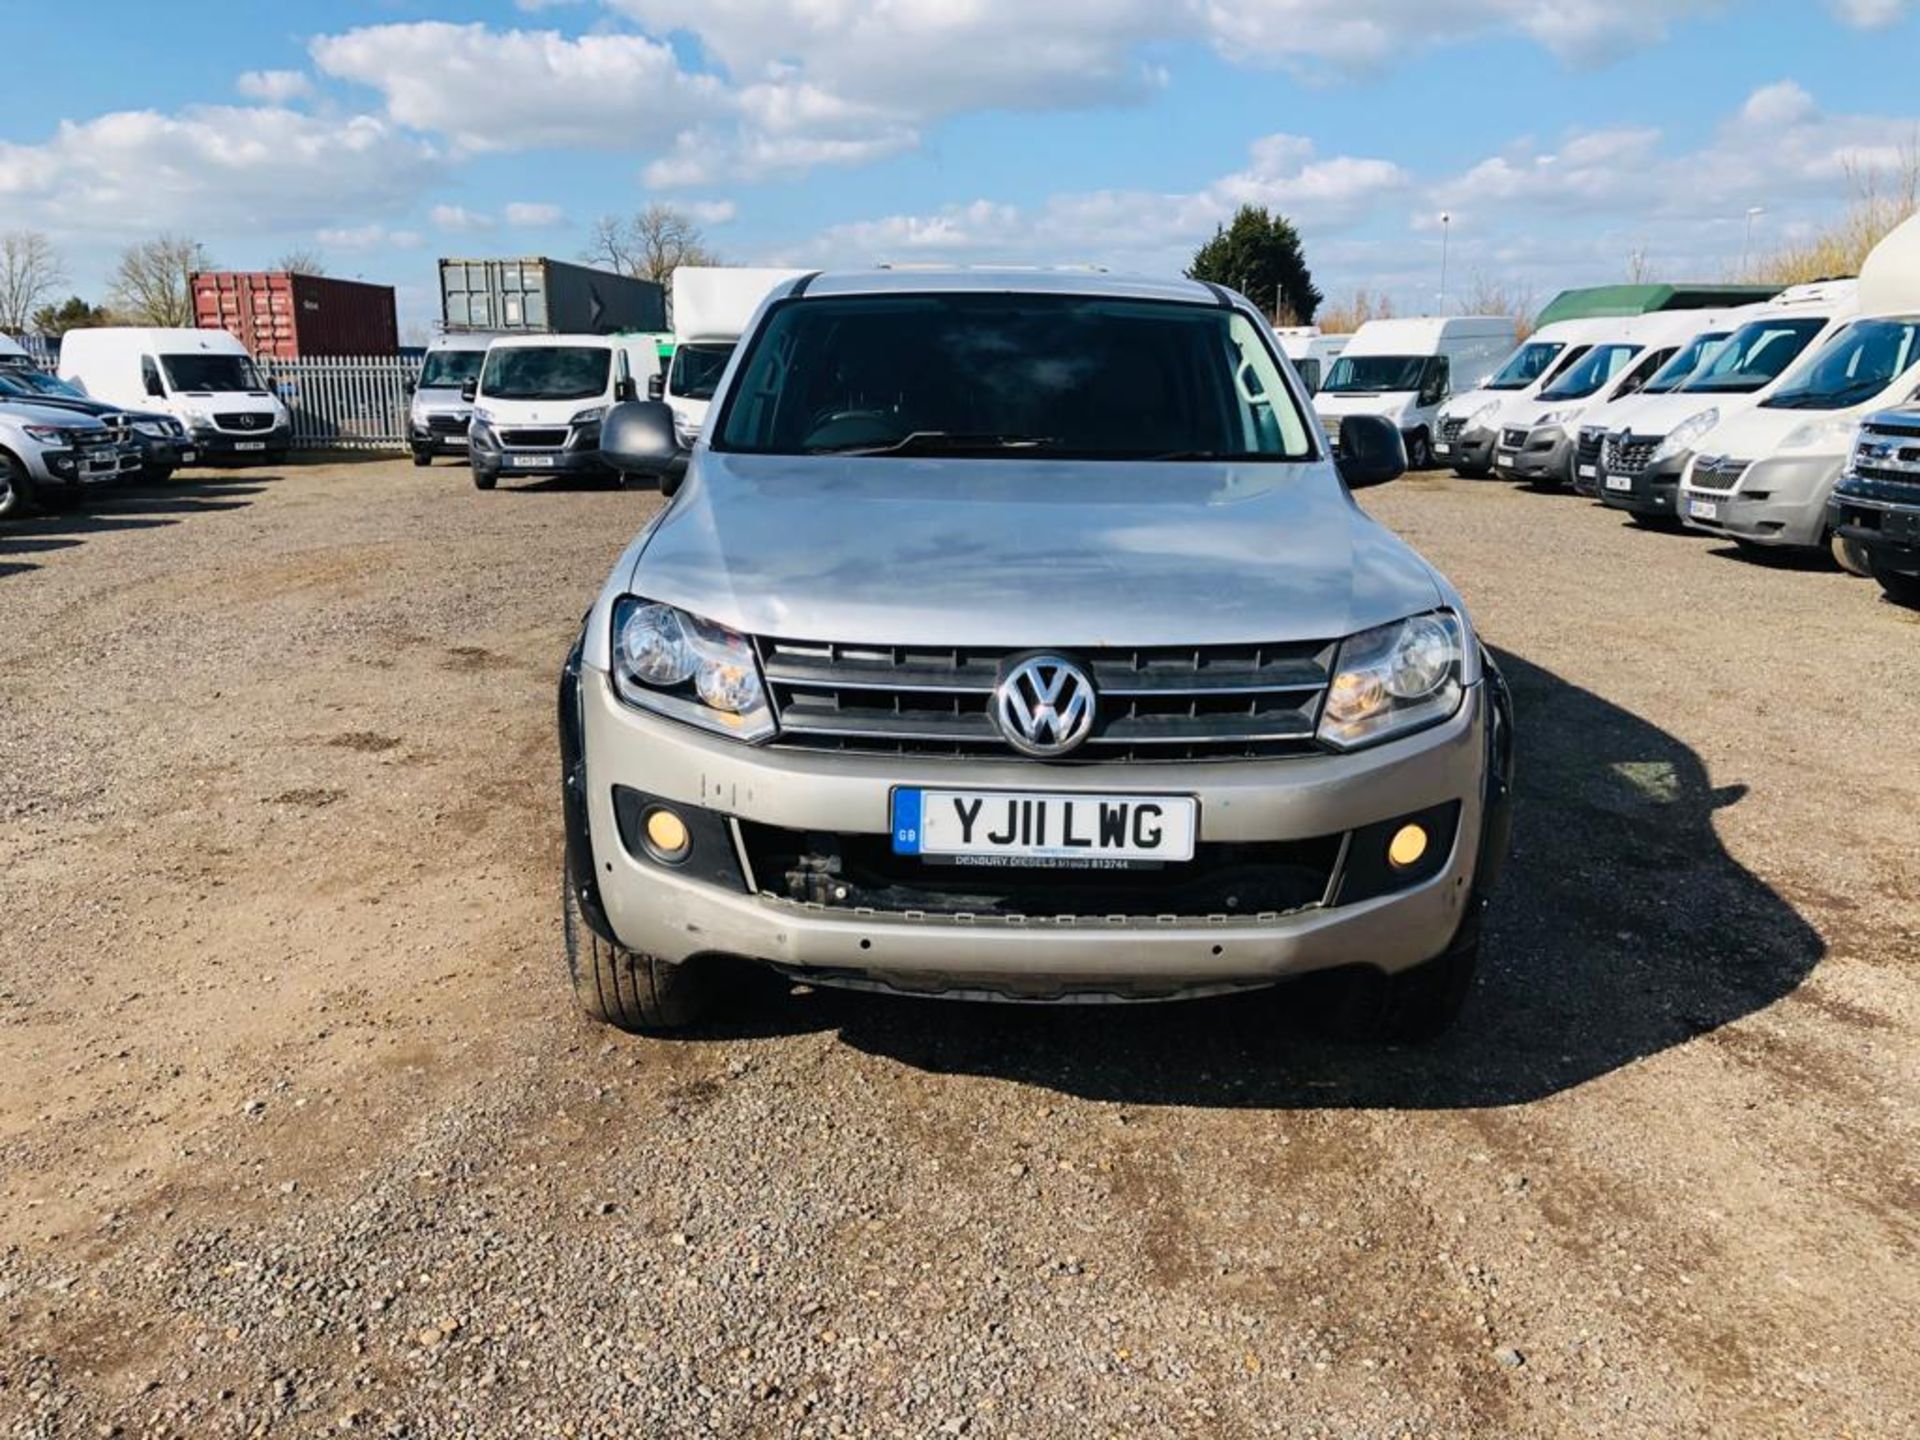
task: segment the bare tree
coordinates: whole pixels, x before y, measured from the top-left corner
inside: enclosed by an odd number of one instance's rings
[[[682,211],[663,203],[654,203],[630,217],[604,216],[594,222],[582,261],[665,284],[679,265],[711,265],[719,263],[697,224]]]
[[[1632,249],[1628,254],[1626,270],[1628,284],[1646,284],[1651,271],[1646,246],[1642,244]]]
[[[20,333],[26,330],[34,311],[51,300],[67,279],[53,244],[44,233],[31,230],[11,230],[0,234],[0,331]]]
[[[1524,339],[1531,332],[1537,307],[1533,287],[1525,284],[1500,281],[1476,271],[1470,285],[1460,301],[1462,314],[1510,318],[1514,321],[1519,338]]]
[[[1901,146],[1890,168],[1849,163],[1845,169],[1855,195],[1846,210],[1823,227],[1754,258],[1736,278],[1782,285],[1857,275],[1864,259],[1886,234],[1920,208],[1920,129],[1913,138]]]
[[[281,255],[270,267],[275,270],[312,276],[324,276],[328,274],[327,263],[317,250],[301,247],[294,247]]]
[[[196,239],[167,233],[125,249],[110,279],[112,307],[133,323],[162,327],[190,326],[194,321],[190,277],[194,272],[210,268],[206,252]]]
[[[1391,318],[1395,312],[1391,299],[1384,293],[1369,292],[1363,288],[1355,291],[1350,300],[1327,305],[1318,312],[1317,322],[1325,334],[1351,333],[1368,320]]]

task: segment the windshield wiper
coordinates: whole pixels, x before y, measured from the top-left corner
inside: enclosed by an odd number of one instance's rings
[[[808,454],[864,456],[879,455],[925,454],[1011,450],[1031,450],[1057,444],[1057,438],[1005,433],[967,433],[929,430],[911,432],[896,441],[880,445],[827,446],[810,449]]]

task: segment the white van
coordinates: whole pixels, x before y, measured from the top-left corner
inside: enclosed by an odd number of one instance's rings
[[[1294,366],[1309,394],[1317,393],[1324,379],[1327,368],[1346,348],[1351,336],[1343,334],[1325,335],[1316,325],[1277,328],[1274,333],[1280,342],[1282,351]]]
[[[0,369],[11,368],[36,368],[33,358],[22,346],[6,335],[0,333]]]
[[[1667,311],[1566,323],[1583,325],[1589,341],[1573,348],[1579,354],[1554,371],[1551,379],[1526,394],[1505,401],[1487,420],[1495,437],[1494,470],[1501,477],[1556,488],[1573,483],[1579,466],[1578,437],[1587,414],[1641,392],[1654,376],[1702,331],[1730,329],[1709,311]]]
[[[435,337],[428,345],[419,377],[413,386],[409,405],[408,442],[415,466],[429,466],[436,454],[467,454],[472,402],[462,394],[467,386],[477,382],[486,352],[494,336],[486,333],[450,333]]]
[[[1823,550],[1829,543],[1827,501],[1844,468],[1859,421],[1875,411],[1912,402],[1920,388],[1920,215],[1913,216],[1883,238],[1863,263],[1855,292],[1860,317],[1840,327],[1755,404],[1731,415],[1709,431],[1681,476],[1678,511],[1685,526],[1732,538],[1749,555],[1787,549]]]
[[[1753,318],[1733,332],[1694,374],[1669,393],[1637,398],[1619,426],[1604,435],[1596,465],[1599,497],[1609,507],[1623,510],[1642,525],[1670,525],[1676,516],[1680,475],[1702,443],[1711,448],[1711,431],[1732,415],[1752,407],[1772,393],[1797,363],[1857,313],[1857,281],[1846,279],[1791,287],[1752,311]]]
[[[1484,384],[1454,396],[1441,407],[1433,446],[1435,458],[1450,465],[1461,476],[1485,476],[1494,469],[1497,416],[1514,400],[1529,399],[1583,356],[1593,342],[1618,329],[1619,319],[1582,318],[1555,322],[1533,332],[1510,353]]]
[[[1396,422],[1406,441],[1410,469],[1431,465],[1439,408],[1456,390],[1478,388],[1517,344],[1516,324],[1510,317],[1464,316],[1372,320],[1362,324],[1328,372],[1313,404],[1329,434],[1337,435],[1341,419],[1350,414],[1376,414]]]
[[[171,414],[188,429],[201,455],[280,460],[291,445],[291,419],[286,406],[274,395],[242,343],[227,331],[215,329],[107,327],[69,330],[62,340],[58,373],[94,397],[133,409]]]
[[[647,335],[531,334],[496,337],[489,343],[477,378],[463,386],[462,395],[472,406],[467,442],[475,487],[491,491],[503,473],[610,475],[599,454],[600,422],[611,404],[636,398],[650,389],[660,370],[656,336]]]
[[[678,441],[689,449],[700,433],[712,397],[743,331],[773,287],[809,273],[800,269],[760,267],[680,266],[673,271],[671,286],[674,349],[670,365],[648,398],[665,400],[674,413]]]

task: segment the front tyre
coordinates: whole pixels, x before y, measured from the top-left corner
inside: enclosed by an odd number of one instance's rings
[[[1322,979],[1313,1015],[1316,1026],[1334,1038],[1355,1042],[1381,1044],[1422,1044],[1437,1039],[1454,1024],[1465,1005],[1478,967],[1479,945],[1477,936],[1457,943],[1441,956],[1393,976],[1369,969],[1331,972]]]
[[[1866,577],[1871,575],[1870,561],[1866,548],[1857,541],[1838,534],[1830,534],[1829,541],[1832,557],[1843,570],[1855,576]]]
[[[412,450],[412,464],[417,468],[424,468],[431,465],[433,456],[431,451],[416,448]]]
[[[475,466],[471,471],[473,484],[476,489],[484,491],[490,491],[494,489],[497,483],[497,472],[485,472]]]
[[[1878,584],[1889,601],[1909,607],[1920,608],[1920,576],[1888,569],[1876,562],[1871,562],[1872,577]]]
[[[1408,466],[1410,471],[1422,471],[1432,468],[1433,460],[1431,441],[1426,431],[1422,429],[1414,432],[1407,440]]]
[[[670,1034],[692,1028],[712,1012],[716,998],[717,966],[710,961],[665,962],[602,940],[582,919],[571,878],[563,874],[563,914],[566,952],[574,993],[583,1010],[593,1018],[634,1034]]]
[[[17,517],[33,509],[33,494],[31,484],[20,461],[0,451],[0,518]]]

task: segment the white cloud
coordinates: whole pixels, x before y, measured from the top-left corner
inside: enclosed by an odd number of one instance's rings
[[[555,204],[539,202],[510,202],[505,206],[504,217],[507,225],[526,228],[551,228],[561,225],[565,218],[562,207]]]
[[[243,97],[276,105],[309,95],[312,90],[311,80],[305,73],[297,70],[273,69],[247,71],[238,76],[235,87]]]
[[[494,222],[491,217],[454,204],[437,204],[430,209],[429,217],[434,227],[445,232],[461,233],[483,231],[493,228]]]
[[[1318,158],[1311,142],[1293,135],[1271,135],[1252,145],[1248,165],[1196,191],[1168,193],[1119,189],[1058,193],[1036,208],[983,199],[925,214],[902,214],[832,227],[814,239],[809,253],[829,263],[867,263],[887,259],[1099,263],[1122,269],[1175,270],[1185,264],[1195,246],[1244,203],[1280,208],[1305,231],[1322,235],[1359,222],[1382,203],[1410,188],[1413,177],[1389,161],[1347,156]]]
[[[65,121],[46,142],[24,145],[0,142],[0,210],[32,213],[45,228],[123,238],[172,228],[204,236],[227,227],[254,233],[309,229],[347,215],[390,213],[405,207],[443,174],[440,158],[429,144],[403,135],[377,117],[320,118],[278,107],[203,106],[168,114],[150,110],[115,112],[81,123]]]
[[[391,229],[376,222],[360,226],[341,228],[323,228],[317,232],[316,240],[324,248],[351,251],[368,251],[384,249],[415,249],[423,243],[423,237],[416,231],[405,229]]]
[[[1915,0],[1828,0],[1829,6],[1845,23],[1863,29],[1884,29],[1896,24],[1915,8]]]
[[[444,134],[469,152],[543,147],[648,151],[663,145],[688,126],[725,109],[724,86],[714,77],[683,72],[670,46],[638,35],[590,34],[571,39],[553,31],[495,31],[480,23],[419,22],[365,27],[311,41],[314,62],[329,76],[366,85],[382,93],[389,119],[407,127]]]
[[[727,199],[713,200],[693,200],[680,203],[678,207],[692,219],[703,225],[720,225],[733,221],[738,216],[738,207],[734,201]]]

